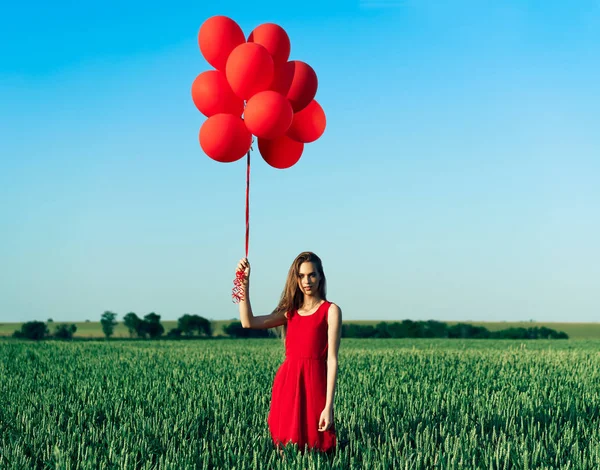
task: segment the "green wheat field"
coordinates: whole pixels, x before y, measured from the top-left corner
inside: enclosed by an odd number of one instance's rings
[[[339,445],[334,456],[297,452],[291,446],[282,458],[272,447],[266,423],[274,374],[285,355],[280,339],[165,341],[98,340],[79,342],[46,341],[37,343],[8,339],[0,342],[0,469],[207,469],[322,468],[381,469],[600,469],[600,340],[551,340],[343,339],[340,348],[339,376],[334,409]]]

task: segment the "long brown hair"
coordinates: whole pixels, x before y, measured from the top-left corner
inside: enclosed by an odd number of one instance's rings
[[[289,270],[286,282],[278,305],[275,312],[284,314],[289,320],[291,314],[302,306],[304,302],[304,295],[298,284],[299,270],[302,263],[307,262],[313,262],[320,276],[320,280],[318,288],[319,296],[326,301],[326,278],[324,273],[321,259],[315,253],[306,251],[299,254],[293,262]],[[287,331],[287,323],[280,327],[280,333],[284,341]]]

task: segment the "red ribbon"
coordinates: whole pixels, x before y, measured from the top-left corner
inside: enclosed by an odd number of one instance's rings
[[[247,164],[246,187],[246,209],[245,213],[246,221],[245,248],[245,256],[248,257],[249,245],[249,195],[250,173],[250,149],[247,154]],[[236,277],[233,282],[235,287],[232,290],[232,302],[237,303],[244,299],[244,288],[243,286],[245,278],[245,274],[244,270],[238,270],[236,273]]]

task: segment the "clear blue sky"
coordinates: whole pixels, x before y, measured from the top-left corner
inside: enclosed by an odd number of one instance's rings
[[[327,114],[328,126],[320,140],[308,145],[299,163],[288,170],[274,170],[256,152],[252,156],[250,257],[252,265],[252,302],[256,314],[269,313],[278,301],[290,263],[300,251],[313,250],[323,258],[331,299],[341,306],[346,319],[599,321],[600,313],[600,1],[429,1],[425,0],[316,2],[108,2],[13,2],[4,6],[0,25],[0,322],[53,319],[57,321],[98,320],[104,310],[142,315],[154,311],[169,320],[190,312],[218,320],[239,315],[230,297],[236,263],[244,254],[245,161],[220,165],[203,154],[196,137],[204,118],[191,103],[190,86],[197,74],[210,68],[197,47],[197,31],[204,20],[217,13],[233,17],[247,34],[260,23],[275,22],[285,28],[292,40],[291,58],[311,63],[320,78],[317,98]]]

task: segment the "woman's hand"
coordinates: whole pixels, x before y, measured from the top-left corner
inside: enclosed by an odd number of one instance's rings
[[[322,432],[327,430],[330,429],[333,423],[333,409],[328,407],[326,407],[322,412],[320,416],[318,430]]]
[[[243,258],[239,261],[236,272],[243,271],[244,273],[243,287],[245,288],[248,286],[250,274],[250,266],[249,262],[247,258]]]

